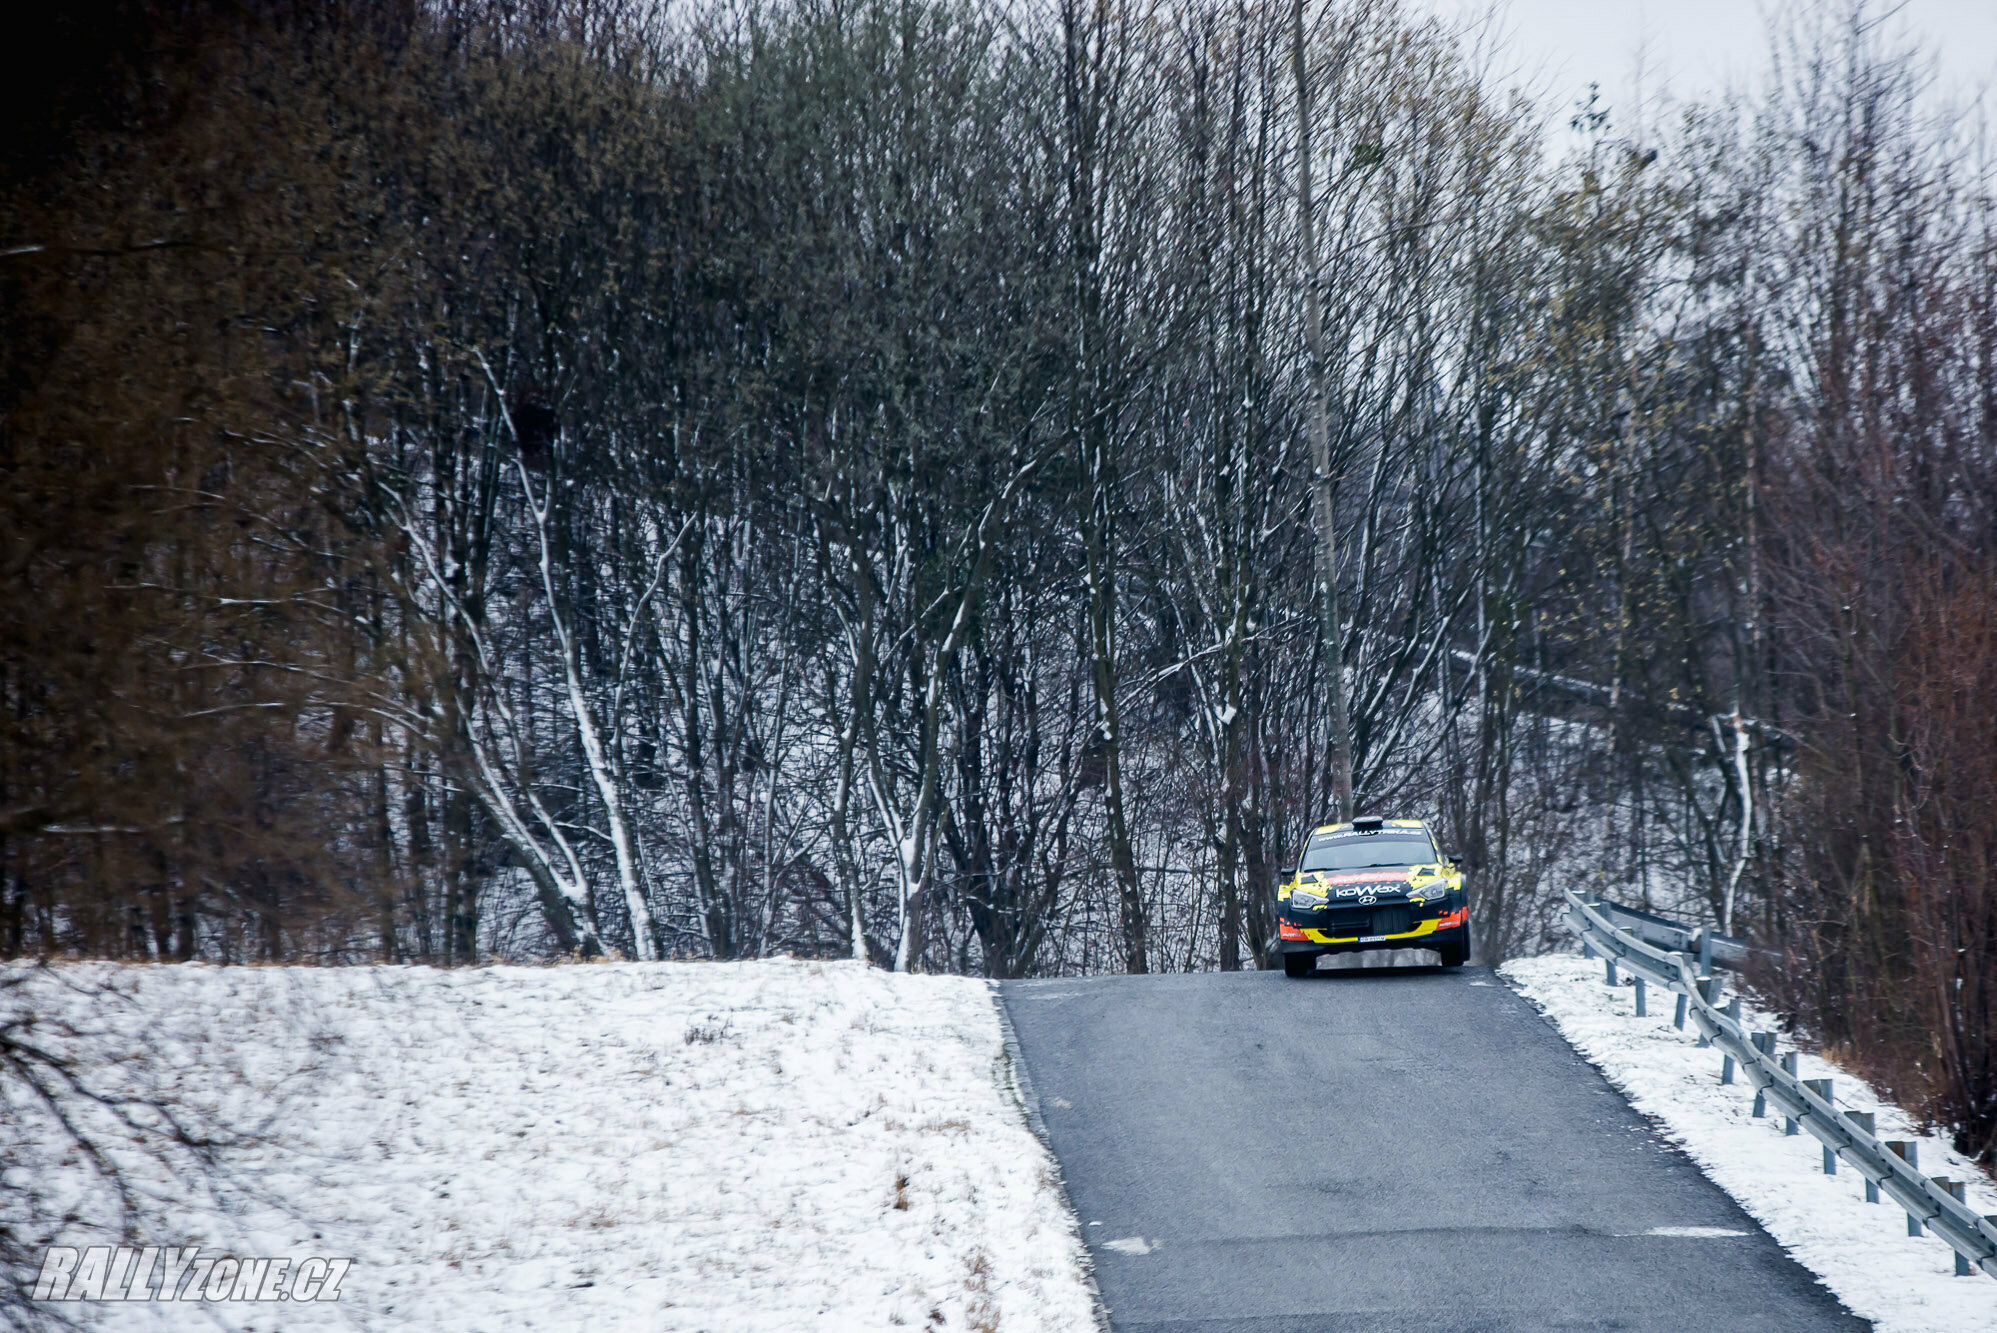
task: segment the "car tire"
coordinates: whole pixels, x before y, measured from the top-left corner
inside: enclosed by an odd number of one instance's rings
[[[1469,947],[1467,943],[1446,943],[1439,946],[1438,950],[1441,966],[1447,969],[1459,968],[1469,960]]]
[[[1286,976],[1294,978],[1308,976],[1316,969],[1317,955],[1304,953],[1290,953],[1283,956],[1284,969]]]

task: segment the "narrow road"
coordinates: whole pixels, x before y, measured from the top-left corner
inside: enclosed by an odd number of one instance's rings
[[[1867,1329],[1667,1142],[1523,1000],[1487,969],[1363,968],[1292,980],[1271,972],[1010,982],[1001,989],[1030,1084],[1080,1218],[1115,1329],[1274,1333],[1340,1330],[1846,1330]]]

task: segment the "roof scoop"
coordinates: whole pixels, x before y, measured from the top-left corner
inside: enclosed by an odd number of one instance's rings
[[[1383,828],[1384,819],[1380,816],[1361,816],[1353,818],[1352,825],[1355,831],[1365,833],[1379,832]]]

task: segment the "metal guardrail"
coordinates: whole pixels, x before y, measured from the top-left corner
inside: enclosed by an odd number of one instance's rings
[[[1717,966],[1737,970],[1745,963],[1748,950],[1745,941],[1713,932],[1705,927],[1693,928],[1667,918],[1604,901],[1593,904],[1610,922],[1647,943],[1663,950],[1698,954],[1703,971]]]
[[[1777,1058],[1774,1033],[1745,1034],[1738,1023],[1738,999],[1723,1010],[1718,1006],[1720,979],[1686,950],[1662,948],[1642,936],[1663,934],[1662,930],[1632,930],[1644,921],[1679,932],[1674,938],[1695,945],[1700,933],[1674,922],[1607,903],[1586,901],[1569,891],[1567,920],[1592,956],[1603,957],[1611,984],[1620,965],[1634,974],[1638,984],[1638,1012],[1643,1014],[1645,981],[1665,987],[1679,997],[1675,1022],[1682,1027],[1688,1015],[1701,1034],[1701,1044],[1717,1047],[1723,1055],[1722,1083],[1732,1082],[1736,1065],[1756,1092],[1756,1115],[1770,1102],[1787,1118],[1789,1134],[1806,1131],[1823,1144],[1825,1173],[1835,1173],[1837,1159],[1845,1160],[1866,1179],[1869,1202],[1885,1192],[1907,1211],[1909,1235],[1932,1232],[1955,1250],[1958,1275],[1980,1270],[1997,1277],[1997,1215],[1979,1217],[1961,1200],[1962,1184],[1920,1174],[1913,1143],[1885,1142],[1872,1135],[1872,1114],[1835,1109],[1829,1080],[1801,1080],[1796,1076],[1794,1053]],[[1711,936],[1703,956],[1709,964],[1721,961],[1720,936]]]

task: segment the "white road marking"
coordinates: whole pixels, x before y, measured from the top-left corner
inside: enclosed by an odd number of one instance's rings
[[[1748,1231],[1728,1228],[1689,1226],[1685,1227],[1655,1227],[1641,1234],[1648,1236],[1694,1238],[1721,1238],[1742,1237],[1750,1235]]]
[[[1146,1241],[1142,1236],[1111,1240],[1103,1243],[1105,1248],[1124,1254],[1141,1256],[1149,1253],[1157,1248]]]

